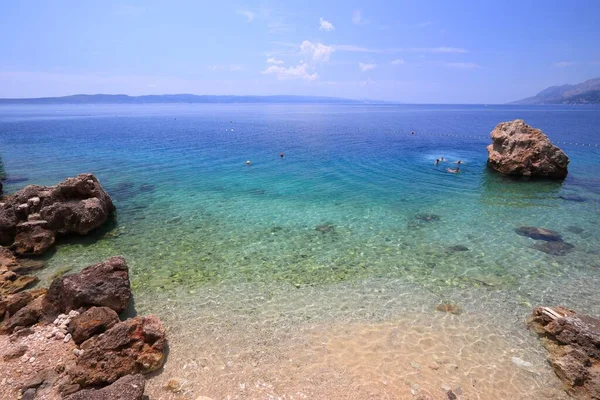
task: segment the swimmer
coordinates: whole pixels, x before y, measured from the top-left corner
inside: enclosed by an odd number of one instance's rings
[[[434,165],[438,165],[440,161],[439,159],[436,159]]]
[[[411,131],[411,135],[414,135],[416,133],[413,131]]]
[[[457,160],[457,161],[453,163],[460,165],[465,164],[461,161],[463,160]]]
[[[280,154],[280,158],[284,158],[284,154],[282,151]]]
[[[447,172],[452,173],[459,173],[460,171],[460,167],[455,168],[457,169],[447,168],[446,170]]]
[[[442,162],[447,160],[443,157],[439,157],[441,158],[439,160]]]

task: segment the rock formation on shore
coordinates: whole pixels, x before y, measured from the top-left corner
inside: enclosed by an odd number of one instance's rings
[[[81,174],[74,178],[69,178],[55,186],[50,187],[34,185],[29,185],[12,195],[4,196],[0,201],[0,245],[10,246],[17,255],[40,255],[52,247],[57,236],[71,234],[86,234],[104,224],[115,209],[110,197],[101,186],[94,174]]]
[[[506,175],[547,178],[552,179],[564,179],[567,175],[567,167],[569,163],[569,158],[561,149],[551,143],[547,136],[539,129],[534,128],[528,125],[522,120],[516,120],[498,124],[491,133],[493,143],[487,147],[488,153],[487,166]]]
[[[578,313],[565,307],[535,307],[528,325],[541,336],[542,343],[549,352],[549,361],[558,376],[565,384],[569,394],[578,399],[600,399],[600,319]]]

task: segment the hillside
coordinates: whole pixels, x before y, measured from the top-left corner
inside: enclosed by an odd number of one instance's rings
[[[552,86],[540,92],[535,96],[510,103],[513,104],[528,105],[545,104],[600,104],[600,78],[594,78],[578,84],[572,85],[567,84],[559,86]]]

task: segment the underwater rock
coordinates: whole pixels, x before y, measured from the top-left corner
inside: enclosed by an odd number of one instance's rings
[[[528,321],[528,325],[540,336],[542,343],[549,353],[548,359],[558,377],[566,384],[568,393],[578,399],[600,399],[600,319],[586,315],[577,313],[565,307],[559,306],[557,307],[536,307]]]
[[[450,247],[449,246],[448,250],[454,252],[460,252],[469,251],[469,249],[467,246],[461,245],[455,245]]]
[[[427,222],[439,221],[441,218],[439,215],[427,213],[421,213],[416,215],[415,214],[415,218],[420,221]]]
[[[135,183],[131,182],[121,182],[112,187],[109,186],[107,190],[111,197],[112,197],[117,201],[122,201],[127,200],[136,196]]]
[[[153,372],[163,365],[167,341],[164,326],[158,317],[150,315],[148,316],[140,316],[118,323],[101,335],[95,336],[84,342],[81,346],[83,354],[78,357],[75,366],[68,371],[71,381],[82,388],[101,385],[109,384],[126,375]]]
[[[575,247],[574,245],[566,242],[551,242],[537,243],[531,246],[533,248],[551,255],[558,256],[563,256],[567,254],[572,251]]]
[[[488,153],[487,167],[507,175],[516,176],[539,177],[554,179],[563,179],[567,176],[569,159],[561,149],[551,143],[547,136],[540,130],[527,125],[523,120],[518,119],[513,121],[498,124],[491,133],[493,143],[487,147]]]
[[[143,184],[139,186],[138,191],[142,193],[154,192],[156,188],[156,186],[151,184]]]
[[[436,306],[436,310],[442,312],[450,313],[456,315],[460,315],[462,312],[461,308],[457,305],[452,303],[441,303]]]
[[[80,314],[71,320],[68,325],[69,331],[72,335],[72,339],[76,344],[80,344],[94,335],[102,333],[109,329],[120,321],[119,320],[117,313],[113,310],[107,307],[91,307],[91,308]]]
[[[104,224],[115,209],[109,195],[103,190],[95,176],[91,174],[81,174],[74,178],[69,178],[55,186],[49,187],[30,185],[9,196],[5,196],[0,207],[0,245],[12,245],[19,231],[25,235],[20,237],[20,244],[37,243],[37,250],[36,245],[24,247],[40,253],[51,241],[51,235],[40,230],[44,229],[50,231],[55,235],[79,234],[84,235]],[[36,217],[29,220],[30,215]]]
[[[145,378],[140,374],[134,375],[127,375],[120,378],[110,385],[100,389],[85,389],[70,395],[65,398],[65,400],[141,400],[144,398],[145,382]]]
[[[574,226],[570,226],[565,229],[571,233],[580,234],[584,232],[584,229],[580,227]]]
[[[528,237],[536,240],[553,241],[561,241],[563,240],[560,234],[554,231],[547,229],[543,228],[539,228],[528,226],[524,226],[515,229],[515,232],[519,235]]]
[[[334,225],[330,224],[320,224],[322,225],[317,225],[315,228],[315,230],[322,233],[323,234],[333,232],[335,231],[335,229]]]
[[[581,196],[575,195],[571,195],[567,194],[565,195],[560,195],[559,198],[566,201],[579,202],[586,202],[587,200],[587,199]]]
[[[28,178],[24,176],[9,176],[4,179],[2,179],[3,182],[7,184],[12,184],[21,183],[29,181],[29,178]]]
[[[103,306],[108,307],[119,313],[123,312],[128,306],[131,294],[127,262],[121,257],[111,257],[103,262],[87,267],[78,273],[63,276],[55,279],[51,284],[45,299],[46,314],[51,317],[63,313],[93,306]]]

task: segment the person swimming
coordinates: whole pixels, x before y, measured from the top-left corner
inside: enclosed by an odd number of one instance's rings
[[[438,165],[440,161],[439,159],[436,159],[434,165]]]
[[[441,157],[438,159],[442,162],[446,161],[447,160],[443,157]]]
[[[446,170],[447,172],[452,173],[459,173],[460,171],[460,167],[455,168],[457,169],[447,168]]]
[[[462,160],[458,160],[453,163],[460,165],[464,164]]]
[[[282,151],[280,154],[280,158],[284,158],[284,154]]]

